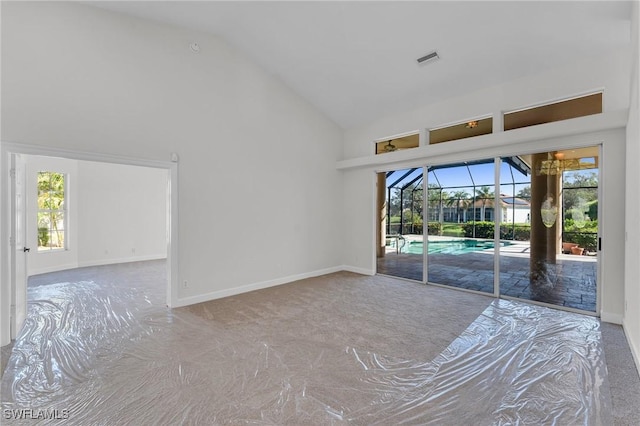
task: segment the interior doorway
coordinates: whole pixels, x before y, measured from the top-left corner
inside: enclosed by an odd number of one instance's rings
[[[78,152],[60,151],[16,144],[2,144],[2,164],[13,168],[18,157],[32,156],[51,157],[75,161],[93,162],[97,164],[125,167],[140,167],[158,170],[165,175],[164,194],[160,195],[164,199],[163,212],[165,223],[161,238],[164,242],[167,267],[167,283],[164,297],[168,306],[172,306],[177,299],[177,254],[176,238],[177,234],[177,161],[162,161],[116,157],[98,154]],[[12,178],[2,185],[3,216],[9,220],[3,220],[1,233],[11,240],[11,248],[2,251],[3,274],[2,279],[2,292],[3,296],[1,330],[3,346],[15,337],[24,321],[26,312],[26,267],[23,272],[18,266],[28,259],[32,249],[37,249],[41,244],[40,238],[33,248],[29,246],[34,244],[26,238],[16,240],[15,236],[27,231],[26,211],[19,209],[15,199],[15,172],[12,171]],[[111,206],[112,210],[126,212],[126,201],[121,205]],[[140,245],[129,245],[129,254],[134,256]],[[108,210],[108,206],[96,206],[97,209],[104,208]],[[84,266],[92,263],[85,259]],[[60,247],[60,253],[64,253],[64,247]],[[100,260],[92,262],[100,265]],[[116,193],[118,188],[112,188]]]

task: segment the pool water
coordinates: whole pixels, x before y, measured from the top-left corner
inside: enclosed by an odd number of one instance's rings
[[[429,241],[428,246],[428,254],[434,254],[438,253],[456,255],[489,249],[494,249],[494,241],[488,241],[468,239],[463,240],[453,240]],[[423,254],[423,241],[408,241],[401,250],[402,253],[415,254]],[[501,242],[500,245],[503,246],[509,245],[509,242]]]

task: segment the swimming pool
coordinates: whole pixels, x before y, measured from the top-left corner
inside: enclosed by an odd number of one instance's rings
[[[494,248],[494,242],[490,241],[469,239],[444,240],[428,241],[428,254],[434,254],[438,253],[456,255]],[[407,241],[401,249],[401,253],[414,254],[423,254],[423,241]],[[499,246],[505,246],[511,244],[507,242],[501,242]]]

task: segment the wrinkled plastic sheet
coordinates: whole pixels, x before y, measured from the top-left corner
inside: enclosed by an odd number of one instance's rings
[[[31,417],[16,423],[35,424],[63,421],[70,424],[465,424],[483,425],[548,424],[611,424],[611,405],[599,325],[595,318],[504,300],[496,300],[434,360],[421,361],[393,358],[352,347],[338,347],[303,335],[297,337],[252,335],[242,327],[199,317],[184,309],[169,310],[142,286],[128,289],[85,281],[30,288],[28,320],[17,340],[2,381],[3,425],[19,415]]]

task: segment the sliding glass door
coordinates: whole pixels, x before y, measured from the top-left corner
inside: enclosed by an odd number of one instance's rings
[[[423,222],[423,168],[411,168],[383,173],[377,173],[377,238],[378,244],[376,256],[377,260],[377,273],[423,282]]]
[[[536,152],[513,156],[428,166],[424,175],[422,167],[378,173],[378,235],[377,268],[379,273],[429,283],[538,302],[591,312],[597,310],[598,225],[599,146],[585,148]]]
[[[494,159],[428,167],[428,243],[427,280],[431,283],[494,294],[494,234],[496,209],[494,204],[495,196],[495,180]]]
[[[501,237],[509,243],[500,250],[500,294],[525,299],[592,312],[596,311],[597,289],[599,146],[585,148],[535,153],[519,156],[524,167],[520,169],[504,160],[500,175],[500,191],[511,196],[505,200]]]

